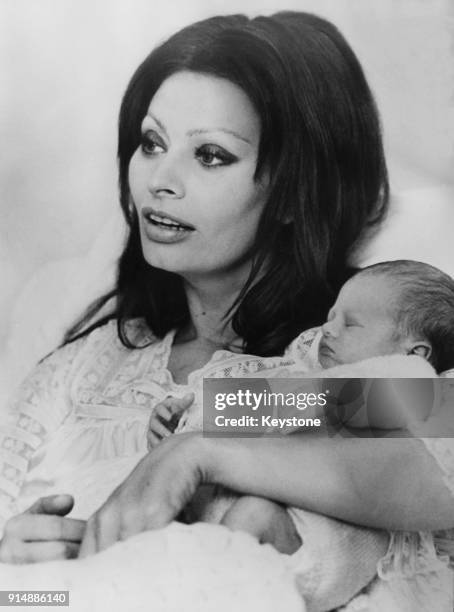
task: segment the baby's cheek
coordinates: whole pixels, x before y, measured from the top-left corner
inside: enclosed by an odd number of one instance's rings
[[[349,349],[348,354],[349,360],[344,363],[352,363],[375,356],[381,354],[381,350],[377,343],[370,339],[357,338],[357,339],[352,338],[349,344]]]

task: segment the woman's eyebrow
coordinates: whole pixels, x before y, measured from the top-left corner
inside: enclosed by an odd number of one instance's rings
[[[151,113],[149,111],[145,117],[145,120],[147,117],[152,119],[163,132],[167,135],[167,131],[162,122],[156,117]]]
[[[249,139],[235,131],[227,128],[219,127],[213,128],[201,128],[189,130],[186,135],[190,136],[215,132],[222,132],[234,136],[234,137],[247,143],[248,144],[252,145],[252,143]],[[148,112],[145,118],[149,117],[153,120],[162,131],[167,135],[167,131],[165,127],[161,121],[155,116],[152,113]]]
[[[252,145],[251,141],[237,132],[226,128],[218,127],[213,128],[206,128],[194,129],[187,132],[187,135],[190,136],[209,133],[214,132],[222,132],[234,136],[234,137],[247,143],[248,144]]]

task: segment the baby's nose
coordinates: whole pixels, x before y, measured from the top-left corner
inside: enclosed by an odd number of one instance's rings
[[[328,337],[337,337],[337,333],[332,321],[326,321],[322,326],[322,330],[323,336]]]

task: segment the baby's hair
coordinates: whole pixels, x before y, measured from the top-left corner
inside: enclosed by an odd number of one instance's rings
[[[395,321],[397,325],[396,335],[401,336],[412,335],[419,339],[429,341],[432,347],[432,353],[429,360],[438,373],[454,367],[454,280],[448,275],[433,266],[421,262],[410,260],[397,260],[378,263],[362,269],[358,274],[383,275],[395,281],[397,287]]]

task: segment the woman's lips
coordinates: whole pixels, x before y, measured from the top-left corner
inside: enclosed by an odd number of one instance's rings
[[[144,232],[149,240],[162,243],[173,243],[178,242],[186,238],[195,228],[186,222],[172,215],[167,214],[149,207],[144,207],[141,211],[143,222],[142,224]]]
[[[151,207],[145,207],[141,209],[143,217],[151,222],[160,223],[170,227],[174,227],[179,226],[185,229],[192,230],[196,229],[192,225],[183,220],[162,211],[159,211]]]

